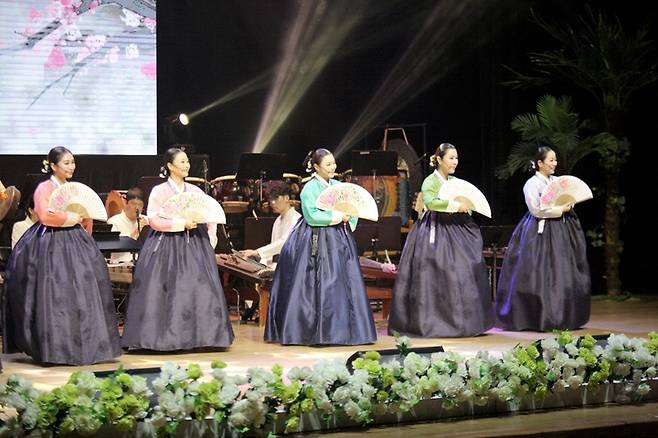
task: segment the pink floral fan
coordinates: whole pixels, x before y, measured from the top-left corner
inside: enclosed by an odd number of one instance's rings
[[[594,198],[592,192],[586,183],[577,177],[569,175],[565,175],[556,178],[550,182],[540,198],[540,208],[547,208],[559,206],[571,205]]]
[[[84,218],[90,218],[101,221],[107,221],[107,212],[102,201],[95,191],[89,187],[81,183],[75,182],[69,182],[58,187],[50,194],[48,209],[54,212],[72,212],[77,213]]]
[[[378,211],[376,203],[371,194],[364,188],[358,185],[351,183],[338,183],[330,186],[324,189],[316,201],[316,207],[322,210],[331,211],[336,211],[347,214],[351,216],[374,221],[378,221]]]
[[[176,219],[193,220],[199,223],[209,223],[226,224],[226,219],[225,212],[217,201],[213,198],[203,193],[195,192],[183,192],[170,197],[162,206],[158,216],[167,219]]]

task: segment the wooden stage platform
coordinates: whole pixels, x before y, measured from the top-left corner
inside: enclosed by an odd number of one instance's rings
[[[204,371],[209,371],[211,361],[219,359],[227,363],[229,373],[244,374],[249,367],[269,367],[277,362],[287,369],[296,366],[308,366],[324,359],[344,360],[357,350],[394,348],[394,338],[387,335],[386,322],[376,313],[378,340],[374,345],[318,347],[286,346],[266,343],[262,339],[262,330],[254,322],[240,323],[234,320],[235,342],[228,351],[198,352],[175,354],[145,353],[125,353],[115,361],[83,367],[59,366],[40,366],[23,354],[2,355],[2,362],[4,369],[0,377],[0,382],[4,382],[10,374],[15,374],[33,381],[38,389],[47,389],[62,385],[73,371],[82,370],[99,371],[117,369],[120,365],[127,369],[157,367],[167,361],[185,364],[193,362],[200,364]],[[631,337],[645,337],[649,331],[658,331],[658,297],[641,297],[619,302],[608,300],[593,300],[590,323],[574,334],[593,334],[623,333]],[[478,350],[487,350],[497,355],[520,343],[527,343],[550,335],[545,333],[527,332],[506,332],[493,329],[484,335],[472,338],[412,339],[412,346],[442,346],[447,350],[457,351],[468,356],[475,355]],[[605,427],[613,427],[612,421],[627,423],[623,418],[635,416],[641,421],[652,421],[653,430],[658,430],[658,403],[647,403],[643,408],[614,405],[608,409],[620,409],[613,414],[594,408],[562,411],[550,414],[551,421],[595,423]],[[481,426],[496,419],[486,419],[441,422],[442,434],[457,436],[518,436],[521,432],[512,430],[509,422],[501,422],[499,433],[494,433],[495,425]],[[414,436],[433,436],[435,429],[428,425],[426,431],[421,424],[400,428],[414,430]],[[550,418],[547,413],[544,417],[517,415],[516,423],[524,423],[523,417]],[[590,412],[591,419],[580,418]],[[376,434],[378,429],[374,428],[367,433]],[[527,431],[538,430],[532,425]],[[622,414],[621,408],[631,411]],[[619,436],[615,435],[596,434],[602,436]]]
[[[125,369],[154,367],[168,361],[184,364],[192,362],[199,363],[204,370],[210,370],[210,362],[218,359],[228,363],[228,373],[244,373],[249,367],[269,367],[277,362],[286,368],[309,365],[324,359],[344,360],[357,350],[394,348],[395,344],[394,338],[387,335],[386,322],[381,319],[381,314],[375,314],[378,333],[377,344],[358,346],[306,347],[302,346],[284,346],[263,342],[262,331],[254,322],[243,323],[233,322],[236,337],[233,345],[227,351],[211,352],[196,352],[177,354],[141,353],[125,353],[115,361],[83,367],[65,366],[40,366],[23,354],[2,355],[2,362],[4,369],[0,381],[5,381],[8,375],[15,374],[33,381],[37,387],[46,389],[63,384],[72,372],[80,369],[97,371],[115,369],[122,365]],[[658,331],[658,297],[645,299],[633,298],[620,302],[594,300],[592,307],[592,317],[583,329],[573,332],[577,334],[588,334],[624,333],[629,336],[644,336],[651,331]],[[480,350],[487,350],[493,353],[500,353],[520,343],[527,343],[549,335],[545,333],[527,332],[506,332],[493,329],[484,335],[470,338],[458,338],[412,339],[412,346],[430,346],[441,345],[447,350],[457,351],[467,356],[474,355]]]

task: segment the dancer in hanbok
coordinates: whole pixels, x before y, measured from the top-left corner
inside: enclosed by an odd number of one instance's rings
[[[153,188],[148,199],[147,213],[149,224],[152,230],[145,241],[136,264],[130,289],[125,326],[122,339],[123,348],[163,351],[186,350],[205,348],[225,348],[232,344],[234,336],[213,249],[217,241],[215,224],[198,224],[192,220],[164,218],[160,216],[161,207],[172,196],[187,191],[202,191],[197,187],[184,181],[189,172],[190,165],[186,152],[177,148],[169,148],[164,155],[163,175],[168,177],[167,181]]]
[[[436,170],[424,180],[421,189],[426,210],[413,227],[404,246],[395,283],[388,332],[420,337],[463,337],[479,335],[491,328],[494,322],[494,312],[482,250],[483,242],[479,227],[472,219],[465,204],[459,202],[439,198],[438,194],[442,184],[452,177],[458,163],[457,149],[452,144],[442,143],[432,157],[432,165]]]
[[[539,148],[531,167],[534,174],[525,184],[523,190],[528,210],[515,229],[506,250],[496,294],[497,327],[512,331],[526,330],[545,331],[556,329],[577,329],[589,321],[591,280],[586,255],[586,240],[579,220],[571,206],[540,208],[540,198],[544,190],[553,179],[557,163],[556,154],[551,148],[544,146]]]
[[[39,185],[34,194],[34,206],[38,221],[25,232],[13,250],[8,263],[6,333],[2,333],[5,352],[24,352],[39,362],[57,364],[84,365],[111,360],[121,354],[116,317],[107,265],[91,235],[92,219],[83,219],[78,213],[49,210],[49,202],[52,192],[72,178],[76,167],[73,155],[67,148],[59,146],[50,150],[42,170],[51,177]]]
[[[324,211],[316,208],[316,200],[325,187],[340,183],[332,178],[335,174],[336,164],[332,153],[325,149],[318,149],[309,153],[305,161],[306,170],[316,172],[301,191],[301,204],[303,216],[294,227],[281,250],[273,281],[264,337],[265,341],[303,345],[356,345],[376,342],[376,330],[359,263],[359,256],[352,232],[358,220],[334,211]]]

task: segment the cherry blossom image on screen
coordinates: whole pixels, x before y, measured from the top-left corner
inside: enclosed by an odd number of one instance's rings
[[[78,154],[156,154],[156,0],[0,0],[0,108],[0,154],[41,154],[56,144],[65,144]]]

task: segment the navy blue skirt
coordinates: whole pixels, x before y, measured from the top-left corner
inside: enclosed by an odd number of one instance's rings
[[[393,299],[389,324],[389,334],[396,332],[410,336],[423,337],[463,337],[479,335],[492,327],[494,322],[494,312],[486,267],[482,254],[483,242],[479,228],[467,213],[453,214],[427,211],[411,230],[402,253],[396,281],[393,292]]]
[[[84,365],[111,360],[121,354],[116,317],[107,265],[95,242],[81,226],[66,228],[50,227],[37,223],[27,230],[12,252],[9,260],[6,296],[6,317],[3,344],[6,353],[23,352],[40,362],[57,364]]]
[[[353,345],[375,343],[377,336],[372,314],[359,264],[357,248],[349,226],[340,225],[323,227],[310,227],[303,218],[295,225],[281,251],[273,280],[264,337],[265,341],[302,345]]]
[[[590,314],[590,299],[591,281],[586,254],[586,243],[584,234],[579,221],[575,213],[569,213],[558,219],[546,219],[542,234],[537,233],[539,220],[528,212],[517,226],[509,242],[497,287],[496,301],[497,319],[496,327],[512,331],[526,330],[547,331],[555,329],[576,329],[588,322]]]
[[[180,232],[151,232],[144,243],[134,270],[133,281],[129,290],[126,320],[121,344],[128,349],[146,349],[160,351],[188,350],[198,348],[229,347],[233,341],[234,336],[213,249],[209,242],[206,225],[199,225],[196,229]]]

